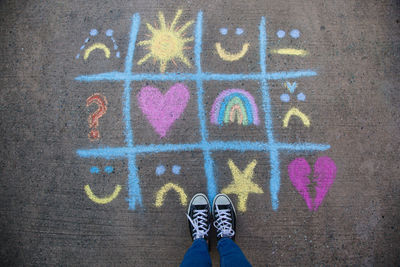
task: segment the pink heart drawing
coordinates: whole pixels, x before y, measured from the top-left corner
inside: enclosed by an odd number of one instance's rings
[[[181,115],[185,109],[190,98],[190,94],[189,91],[185,85],[180,83],[176,83],[164,94],[161,93],[158,88],[147,86],[142,88],[137,96],[138,98],[140,108],[155,130],[159,134],[161,138],[166,136],[167,133],[172,125]]]
[[[336,176],[336,166],[334,162],[331,158],[327,157],[321,157],[317,159],[314,165],[314,175],[316,184],[315,189],[316,193],[314,201],[311,197],[308,190],[308,186],[311,182],[308,177],[311,173],[311,169],[307,161],[303,158],[297,158],[290,163],[288,167],[288,172],[290,179],[297,190],[304,199],[310,211],[311,210],[317,211],[318,207],[319,207],[334,181]]]

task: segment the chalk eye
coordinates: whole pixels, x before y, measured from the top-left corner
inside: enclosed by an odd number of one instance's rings
[[[172,172],[177,175],[179,175],[180,174],[181,166],[178,165],[174,165],[172,168]]]
[[[290,33],[290,35],[291,37],[296,39],[300,37],[300,31],[296,29],[293,29]]]
[[[277,34],[278,38],[282,38],[286,35],[285,31],[281,30],[278,30],[276,34]]]
[[[110,37],[113,36],[113,30],[112,29],[108,29],[106,32],[106,36]]]
[[[114,170],[112,166],[106,166],[104,169],[105,172],[109,174],[111,174],[113,171]]]
[[[290,96],[287,94],[282,94],[280,97],[281,101],[284,102],[289,102],[290,100]]]
[[[305,94],[301,93],[300,92],[297,96],[297,99],[300,101],[305,101],[306,99],[306,98]]]
[[[99,173],[100,171],[100,169],[98,167],[94,166],[90,168],[90,172],[93,173]]]
[[[244,30],[241,28],[237,28],[235,33],[238,35],[239,35],[243,34]]]
[[[164,165],[159,165],[158,167],[157,165],[156,171],[156,175],[159,176],[163,175],[165,173],[165,169],[166,170]]]
[[[228,29],[226,28],[220,28],[220,30],[219,30],[222,35],[226,35],[228,33]]]
[[[97,29],[91,29],[90,32],[91,37],[92,36],[96,36],[98,33]]]

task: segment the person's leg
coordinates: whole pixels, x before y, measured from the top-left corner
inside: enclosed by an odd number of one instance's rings
[[[220,256],[220,263],[221,267],[234,267],[238,266],[243,267],[251,266],[239,247],[234,243],[235,234],[236,226],[236,213],[232,202],[227,195],[223,194],[219,194],[214,198],[213,205],[213,211],[214,225],[217,231],[217,238],[218,242],[217,246]]]
[[[188,249],[180,266],[183,267],[208,267],[212,266],[211,259],[208,250],[208,245],[206,240],[202,238],[201,238],[194,240],[192,246]]]
[[[209,202],[207,196],[201,193],[199,193],[194,196],[189,204],[187,214],[189,226],[189,229],[193,242],[192,246],[187,251],[181,264],[182,267],[200,267],[211,266],[211,259],[208,250],[208,233],[210,228],[211,222],[211,207]]]
[[[221,238],[217,245],[217,248],[219,252],[220,256],[220,266],[223,267],[234,267],[238,266],[243,267],[251,266],[251,265],[248,261],[243,253],[237,244],[231,239],[227,237],[225,238]]]

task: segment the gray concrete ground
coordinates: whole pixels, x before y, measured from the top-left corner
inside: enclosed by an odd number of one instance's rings
[[[274,212],[271,203],[270,182],[272,170],[270,164],[277,158],[266,152],[215,151],[211,153],[214,164],[212,175],[219,191],[231,184],[233,178],[227,161],[231,159],[242,172],[251,161],[257,160],[252,181],[265,193],[249,193],[245,211],[238,212],[237,242],[254,266],[322,266],[363,265],[392,266],[400,264],[399,233],[400,176],[399,165],[400,108],[399,79],[399,1],[199,1],[0,1],[1,43],[0,78],[1,84],[1,156],[0,160],[1,242],[0,262],[5,265],[177,266],[191,243],[184,213],[186,209],[173,191],[167,192],[162,208],[155,206],[157,191],[168,182],[180,185],[188,198],[198,191],[208,193],[202,150],[137,155],[136,162],[143,205],[128,210],[129,188],[134,192],[134,184],[128,184],[129,168],[134,165],[125,158],[79,157],[77,149],[125,147],[124,82],[103,81],[88,83],[75,80],[76,76],[114,71],[124,71],[133,14],[137,12],[141,18],[137,41],[152,39],[145,25],[149,23],[159,29],[158,12],[162,10],[169,26],[178,9],[184,9],[177,26],[196,18],[199,11],[203,10],[203,71],[223,73],[259,73],[259,26],[261,17],[265,16],[268,39],[267,62],[269,72],[311,69],[317,72],[317,76],[269,81],[271,113],[275,141],[284,143],[303,142],[329,144],[331,148],[325,151],[279,151],[280,175],[279,208]],[[260,81],[238,80],[234,81],[204,81],[204,108],[210,140],[267,142],[265,116]],[[195,81],[183,81],[190,93],[189,104],[164,138],[160,138],[140,109],[137,97],[142,87],[150,84],[165,93],[176,81],[132,81],[130,122],[133,128],[135,145],[194,143],[201,141]],[[312,168],[320,156],[329,156],[337,167],[336,178],[317,211],[311,212],[289,178],[288,166],[295,158],[304,157]],[[252,94],[259,109],[260,125],[239,126],[235,124],[219,127],[209,123],[210,110],[217,95],[226,88],[243,88]],[[88,116],[96,111],[96,104],[86,107],[86,99],[94,93],[102,93],[108,100],[108,111],[99,120],[100,140],[89,142]],[[137,62],[149,51],[142,46],[136,46],[133,62],[135,72],[160,72],[160,62],[152,58],[138,67]],[[214,48],[217,41],[228,51],[235,52],[247,41],[250,45],[247,54],[237,61],[228,62],[221,59]],[[311,119],[311,127],[305,127],[298,118],[292,118],[287,128],[282,127],[283,116],[292,107],[297,107]],[[98,198],[109,196],[117,185],[123,186],[119,195],[107,205],[95,204],[83,190],[87,183]],[[305,57],[273,54],[276,49],[289,47],[309,51]],[[111,51],[108,59],[100,49],[93,50],[85,61],[84,50],[97,42],[106,44]],[[166,72],[194,72],[176,57],[176,65],[170,60]],[[187,42],[184,54],[194,66],[194,42]],[[211,238],[211,254],[214,264],[219,265],[214,236]],[[296,91],[292,94],[282,84],[297,81]],[[98,29],[98,35],[91,38],[80,51],[91,29]],[[114,50],[111,38],[104,34],[110,28],[118,48]],[[155,172],[158,165],[166,166],[165,174],[157,176]],[[300,38],[292,38],[289,33],[293,28],[300,31]],[[317,194],[314,181],[309,190],[312,199]],[[282,102],[280,98],[285,93],[292,97],[289,103]],[[188,28],[185,38],[193,36],[194,25]],[[173,165],[181,166],[180,174],[172,174]],[[306,95],[305,101],[296,100],[296,95],[301,92]],[[239,205],[238,194],[230,194],[235,203]],[[284,39],[277,36],[278,30],[286,31]],[[92,166],[98,166],[100,173],[91,173]],[[219,33],[220,27],[229,29],[226,35]],[[243,34],[235,35],[235,28],[243,28]],[[106,166],[113,166],[111,174],[104,171]]]

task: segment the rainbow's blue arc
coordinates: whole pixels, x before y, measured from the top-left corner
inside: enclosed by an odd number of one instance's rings
[[[128,50],[125,60],[125,68],[124,72],[115,71],[90,75],[76,76],[77,81],[87,82],[104,81],[124,81],[123,106],[123,116],[125,124],[125,137],[126,147],[108,147],[92,149],[78,149],[77,154],[84,158],[92,157],[109,159],[114,158],[121,158],[128,159],[128,197],[129,209],[135,210],[137,204],[143,206],[136,159],[137,155],[167,152],[177,152],[198,150],[203,152],[205,173],[207,181],[208,196],[211,200],[218,192],[214,174],[214,161],[212,157],[212,151],[258,151],[269,153],[271,169],[270,174],[270,189],[272,206],[273,210],[277,210],[279,205],[278,195],[280,186],[280,163],[279,154],[281,150],[291,154],[300,151],[321,151],[329,149],[331,145],[325,144],[303,143],[286,143],[276,142],[274,138],[271,102],[268,84],[268,80],[293,79],[303,77],[317,76],[316,71],[310,69],[293,71],[267,72],[266,53],[267,48],[266,19],[262,17],[259,25],[260,73],[238,73],[234,74],[212,73],[203,72],[201,64],[202,42],[203,12],[199,11],[194,31],[195,37],[194,49],[196,73],[172,73],[158,74],[133,72],[133,60],[137,36],[140,25],[140,17],[138,13],[133,15]],[[198,116],[200,124],[199,130],[201,138],[199,143],[180,144],[142,145],[135,144],[130,114],[131,110],[131,89],[130,85],[132,81],[196,81],[197,90]],[[232,141],[228,142],[220,141],[209,141],[206,120],[206,114],[203,101],[204,92],[203,81],[236,81],[240,80],[256,80],[261,84],[262,102],[262,107],[265,117],[265,130],[267,137],[267,142]]]

